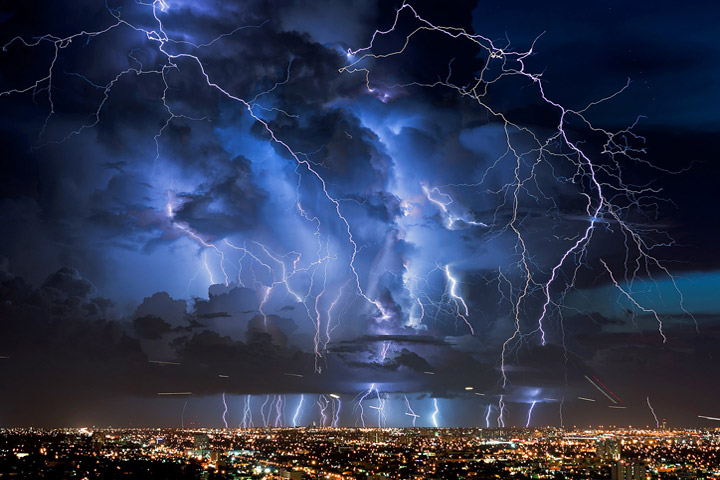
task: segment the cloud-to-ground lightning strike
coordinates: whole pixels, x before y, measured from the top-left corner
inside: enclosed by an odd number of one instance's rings
[[[292,418],[292,423],[293,427],[297,427],[299,421],[302,414],[302,409],[304,401],[304,394],[301,394],[294,414]]]
[[[527,416],[527,419],[525,427],[529,429],[530,425],[532,418],[532,414],[537,401],[533,401],[530,405]]]
[[[274,405],[275,411],[275,415],[274,426],[277,428],[283,426],[284,400],[284,395],[276,395],[276,399]]]
[[[498,402],[498,410],[497,425],[502,428],[506,427],[505,426],[505,412],[506,408],[505,406],[504,395],[500,395]]]
[[[415,427],[416,425],[416,421],[420,416],[415,413],[411,406],[408,398],[407,395],[404,395],[404,398],[407,410],[404,414],[412,417],[412,426]]]
[[[228,411],[228,407],[225,396],[225,392],[222,395],[222,401],[224,410],[223,411],[222,415],[222,419],[224,426],[224,428],[228,429],[228,424],[226,416],[227,416]]]
[[[330,394],[332,401],[332,427],[338,427],[339,425],[340,414],[342,405],[341,398],[338,394]]]
[[[263,423],[263,428],[268,428],[270,423],[270,416],[272,405],[270,401],[270,395],[268,394],[265,399],[261,406],[260,411]],[[268,406],[268,410],[266,414],[265,410],[265,406]]]
[[[324,427],[328,426],[328,409],[331,403],[329,399],[324,395],[320,395],[315,403],[318,405],[320,414],[320,426]]]
[[[463,297],[458,293],[458,280],[451,274],[449,265],[445,265],[443,270],[444,270],[448,283],[448,287],[449,293],[455,303],[457,315],[463,320],[468,327],[471,334],[474,334],[474,330],[468,319],[469,315],[469,309]]]
[[[656,428],[660,428],[660,422],[652,405],[650,402],[649,396],[646,397],[646,402],[656,424]]]
[[[245,397],[243,408],[243,415],[241,425],[242,428],[253,428],[254,426],[252,414],[251,401],[251,395],[247,394]]]
[[[358,420],[364,429],[366,427],[364,415],[364,409],[362,402],[375,392],[375,397],[377,401],[377,405],[370,405],[368,407],[378,411],[378,427],[384,427],[386,419],[385,404],[385,400],[373,382],[369,388],[356,396],[356,403],[355,410],[359,412]]]
[[[184,429],[184,421],[185,411],[187,406],[188,400],[186,400],[183,405],[183,406],[181,414],[181,429]]]
[[[437,398],[433,398],[433,411],[430,416],[433,427],[438,427],[438,421],[439,407]]]

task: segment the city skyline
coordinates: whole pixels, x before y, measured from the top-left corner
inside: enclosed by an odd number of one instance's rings
[[[330,0],[223,2],[117,0],[0,8],[0,92],[2,157],[0,166],[0,377],[0,427],[118,426],[211,427],[283,426],[518,427],[610,425],[720,427],[717,344],[720,339],[720,260],[714,243],[718,235],[715,141],[720,130],[716,27],[712,20],[720,6],[693,1],[680,9],[673,1],[596,4],[462,1],[442,6],[429,1],[337,3]]]

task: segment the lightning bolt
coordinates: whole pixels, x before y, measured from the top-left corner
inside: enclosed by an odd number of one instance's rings
[[[505,408],[504,395],[500,395],[500,397],[498,403],[498,409],[499,413],[497,419],[497,425],[502,428],[506,427],[505,426],[504,417],[505,412]]]
[[[660,423],[658,418],[653,407],[650,402],[649,396],[647,396],[646,399],[647,404],[650,411],[656,423],[656,428],[660,428]]]
[[[318,398],[317,402],[316,402],[320,410],[321,422],[321,427],[326,427],[328,423],[328,418],[327,411],[331,403],[329,399],[324,395],[320,395]]]
[[[304,394],[301,394],[300,397],[296,410],[293,416],[292,421],[293,427],[297,427],[299,418],[301,416],[302,408],[304,400]]]
[[[254,425],[253,422],[251,404],[251,395],[246,395],[244,403],[242,423],[241,424],[242,428],[253,428]]]
[[[527,426],[524,427],[529,428],[531,422],[532,416],[533,411],[537,401],[533,401],[530,406],[528,411],[526,425]]]
[[[404,414],[412,417],[412,426],[415,427],[416,425],[416,421],[420,416],[415,413],[410,404],[408,397],[405,394],[404,399],[406,404],[407,410]]]
[[[227,430],[228,426],[226,416],[228,412],[228,407],[225,396],[225,392],[222,395],[222,400],[224,408],[224,410],[222,414],[222,418],[224,426]]]
[[[439,413],[439,407],[437,398],[433,398],[433,406],[434,410],[431,414],[431,419],[433,427],[438,427],[438,421],[437,417]]]
[[[457,315],[463,320],[468,327],[472,335],[474,335],[474,330],[468,319],[469,315],[468,307],[464,299],[458,292],[458,282],[451,274],[449,265],[445,265],[444,270],[448,283],[448,288],[450,296],[452,297],[455,303]]]
[[[270,396],[268,393],[264,402],[261,406],[260,410],[264,428],[268,428],[269,426],[270,417],[270,413],[272,406],[270,402]],[[268,405],[268,411],[266,416],[265,409],[266,405]]]
[[[391,342],[389,341],[383,341],[381,345],[381,350],[379,353],[379,360],[381,364],[385,363],[387,358],[388,352],[391,346]]]
[[[184,419],[185,411],[188,401],[187,399],[184,403],[181,415],[181,429],[184,429]]]
[[[339,426],[339,418],[342,405],[340,396],[335,394],[329,394],[333,401],[332,422],[332,426],[336,428]]]
[[[362,402],[368,398],[371,394],[375,394],[377,401],[377,405],[371,405],[368,407],[378,411],[378,427],[383,427],[386,421],[385,406],[385,400],[381,395],[373,382],[369,388],[356,396],[355,410],[359,412],[358,420],[359,420],[363,428],[366,428],[364,407],[363,407]]]
[[[283,412],[284,400],[282,395],[276,395],[275,408],[275,415],[274,426],[277,428],[282,427],[283,421]]]

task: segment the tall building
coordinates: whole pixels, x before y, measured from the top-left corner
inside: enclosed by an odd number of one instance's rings
[[[616,461],[620,460],[621,456],[621,445],[619,441],[614,439],[605,439],[599,441],[596,448],[596,453],[598,458],[602,460],[609,461]]]
[[[210,441],[209,436],[205,434],[194,434],[194,448],[197,450],[201,450],[208,449]]]
[[[645,480],[646,476],[646,467],[642,462],[630,461],[620,461],[611,466],[611,476],[612,480]]]

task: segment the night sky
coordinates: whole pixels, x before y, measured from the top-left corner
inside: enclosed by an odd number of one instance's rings
[[[322,424],[388,426],[656,425],[650,406],[672,426],[715,425],[697,415],[720,417],[720,256],[717,251],[720,108],[720,3],[692,1],[579,2],[481,1],[308,1],[79,0],[67,2],[20,2],[0,9],[0,308],[0,426],[249,426]]]

